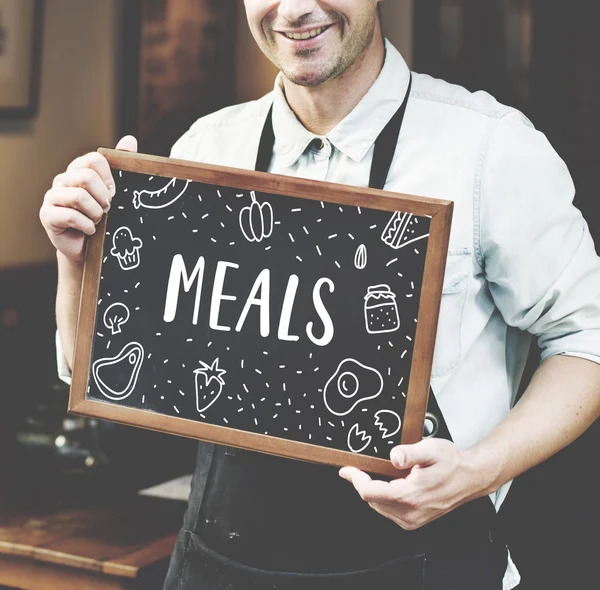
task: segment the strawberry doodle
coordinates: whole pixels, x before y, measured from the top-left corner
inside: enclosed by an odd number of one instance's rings
[[[218,367],[219,358],[216,358],[210,366],[202,361],[199,361],[202,366],[194,371],[195,376],[196,394],[196,401],[197,411],[200,413],[205,411],[216,402],[221,395],[225,383],[222,376],[226,371]]]

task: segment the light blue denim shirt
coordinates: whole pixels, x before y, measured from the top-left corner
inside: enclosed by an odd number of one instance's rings
[[[561,353],[600,362],[600,264],[586,223],[573,204],[574,187],[567,168],[544,137],[520,112],[500,104],[486,92],[471,92],[425,75],[414,74],[412,91],[396,153],[385,190],[452,200],[455,206],[445,276],[431,384],[455,442],[464,449],[479,440],[504,418],[513,405],[532,336],[538,337],[543,359]],[[254,167],[260,134],[269,106],[274,102],[273,122],[276,139],[270,171],[274,173],[367,187],[375,139],[401,104],[407,91],[410,71],[399,53],[387,42],[386,62],[377,80],[356,108],[324,138],[324,148],[308,147],[315,136],[301,125],[287,104],[278,78],[274,91],[260,100],[228,108],[199,120],[173,147],[172,157],[249,169]],[[511,564],[505,580],[505,588],[513,588],[519,579]],[[499,507],[509,486],[505,486],[492,497]],[[66,378],[64,359],[59,351],[59,363]]]

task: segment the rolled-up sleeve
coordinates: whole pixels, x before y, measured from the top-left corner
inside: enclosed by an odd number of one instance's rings
[[[543,360],[557,354],[577,356],[600,363],[600,263],[587,224],[579,211],[573,204],[575,189],[567,167],[552,148],[544,135],[534,129],[520,113],[512,112],[498,122],[491,138],[482,172],[479,215],[480,229],[479,256],[494,302],[508,325],[527,331],[538,337]]]
[[[56,344],[57,364],[58,375],[61,380],[66,383],[70,385],[72,376],[63,351],[62,345],[58,331],[56,331],[55,340]]]

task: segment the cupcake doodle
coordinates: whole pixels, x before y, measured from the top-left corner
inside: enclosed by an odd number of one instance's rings
[[[131,270],[137,268],[140,263],[140,256],[139,251],[142,246],[142,240],[138,238],[134,238],[131,231],[128,227],[123,226],[115,231],[113,238],[113,247],[110,251],[111,255],[115,256],[118,260],[122,270]]]

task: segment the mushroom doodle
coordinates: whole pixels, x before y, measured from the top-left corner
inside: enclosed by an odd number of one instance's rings
[[[111,334],[113,335],[121,333],[121,326],[125,324],[129,320],[130,314],[129,309],[124,304],[117,302],[108,307],[103,316],[103,320],[106,327],[111,330]]]

